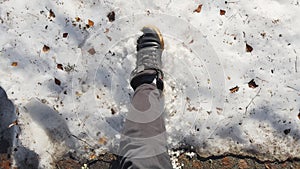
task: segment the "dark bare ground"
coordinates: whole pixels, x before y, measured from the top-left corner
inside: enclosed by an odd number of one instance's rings
[[[214,157],[207,158],[195,157],[191,159],[188,157],[184,155],[183,155],[179,157],[179,162],[183,164],[184,164],[183,169],[300,169],[300,161],[298,160],[291,160],[283,162],[261,162],[253,158],[238,156],[233,155]]]
[[[300,169],[300,159],[289,160],[284,162],[261,162],[253,158],[238,156],[234,155],[220,156],[216,157],[204,158],[197,156],[195,156],[192,158],[183,154],[179,156],[179,163],[182,165],[182,169]],[[84,165],[82,164],[87,164],[89,169],[109,169],[110,164],[115,161],[116,157],[115,155],[107,153],[98,157],[94,160],[90,161],[86,161],[84,162],[71,157],[65,157],[55,163],[56,169],[79,169]]]

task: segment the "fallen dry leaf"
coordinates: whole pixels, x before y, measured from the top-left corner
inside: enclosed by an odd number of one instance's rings
[[[246,160],[241,159],[241,161],[240,159],[238,165],[239,169],[248,169],[249,167],[249,166]]]
[[[78,22],[82,19],[79,17],[75,17],[75,21]]]
[[[110,36],[105,36],[107,37],[110,42],[112,39]]]
[[[68,33],[63,33],[63,38],[67,38],[68,37]]]
[[[232,93],[238,92],[239,88],[238,86],[231,88],[230,91]]]
[[[197,9],[196,9],[192,12],[195,12],[200,13],[202,9],[202,5],[203,6],[201,3],[200,5],[198,5]]]
[[[146,11],[148,16],[152,13],[150,12],[152,11],[148,10]]]
[[[220,15],[225,15],[226,13],[226,11],[221,9],[220,10]]]
[[[61,81],[56,78],[54,78],[55,84],[59,86],[61,85]]]
[[[220,114],[222,114],[220,113],[224,110],[222,108],[216,107],[217,113]]]
[[[88,52],[90,55],[94,55],[96,52],[94,48],[92,48],[88,50]]]
[[[276,19],[271,22],[274,24],[276,24],[280,22],[280,20],[278,19]]]
[[[61,64],[57,64],[57,68],[63,70],[63,65]]]
[[[49,18],[52,18],[50,17],[55,18],[55,13],[51,10],[53,9],[50,9],[49,14]]]
[[[254,79],[253,79],[249,82],[248,83],[249,88],[253,88],[253,89],[259,86],[255,83]]]
[[[186,109],[190,112],[194,111],[198,111],[198,109],[194,107],[190,107],[190,106]]]
[[[93,27],[94,26],[94,22],[92,20],[88,20],[88,25],[89,27]]]
[[[50,47],[46,45],[45,46],[44,44],[42,51],[43,49],[43,52],[47,53],[48,51],[49,53]]]
[[[11,66],[15,66],[14,67],[18,66],[18,62],[12,62]]]
[[[260,35],[264,38],[266,35],[265,31],[264,33],[263,31]]]
[[[97,156],[93,153],[92,153],[89,158],[91,160],[93,160],[97,158]]]
[[[217,107],[216,108],[217,110],[222,111],[224,109]]]
[[[8,127],[9,128],[10,128],[15,125],[18,125],[18,121],[16,119],[15,121],[11,123]]]
[[[285,135],[289,134],[291,131],[291,129],[285,129],[284,132]]]
[[[80,97],[81,95],[82,97],[82,93],[81,93],[77,91],[76,90],[75,95]]]
[[[253,51],[253,47],[248,44],[246,44],[246,52],[252,52]]]
[[[113,22],[115,19],[115,12],[113,11],[109,13],[108,12],[107,18],[108,16],[109,22]]]
[[[107,138],[103,137],[101,137],[98,142],[103,145],[106,145],[107,143]]]
[[[299,111],[298,118],[300,121],[300,113]]]
[[[112,115],[116,114],[116,112],[112,107],[111,110]]]
[[[104,33],[108,33],[110,31],[108,30],[110,29],[106,28]]]

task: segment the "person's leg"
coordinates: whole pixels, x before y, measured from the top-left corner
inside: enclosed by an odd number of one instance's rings
[[[132,71],[130,84],[135,91],[125,122],[119,149],[119,154],[121,157],[119,168],[126,169],[128,168],[133,169],[171,169],[172,167],[169,156],[167,152],[166,136],[166,132],[163,111],[164,113],[163,82],[163,73],[161,69],[162,66],[161,57],[164,45],[162,36],[157,28],[151,27],[145,27],[142,29],[143,35],[137,40],[137,62],[135,70]]]
[[[170,161],[170,158],[167,152],[166,139],[166,132],[164,120],[163,109],[163,103],[164,105],[163,97],[161,93],[154,84],[143,84],[137,88],[133,97],[132,102],[132,107],[129,112],[126,120],[124,126],[123,136],[120,145],[120,152],[119,152],[122,157],[121,162],[121,168],[140,168],[138,169],[147,168],[167,169],[172,168]]]

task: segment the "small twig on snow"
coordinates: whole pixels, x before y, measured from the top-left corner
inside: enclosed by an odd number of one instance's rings
[[[76,136],[72,134],[71,136],[79,140],[80,141],[81,141],[91,147],[93,146],[91,145],[84,140],[79,138],[79,137]]]
[[[297,63],[298,57],[296,55],[295,68],[295,72],[297,73],[298,72],[297,67]]]
[[[258,96],[261,90],[261,87],[255,96],[254,96],[246,107],[245,109],[245,113],[243,114],[246,114],[249,107],[253,102],[256,97]]]
[[[290,86],[285,86],[287,87],[294,90],[298,92],[300,92],[300,90],[299,90],[295,88]]]

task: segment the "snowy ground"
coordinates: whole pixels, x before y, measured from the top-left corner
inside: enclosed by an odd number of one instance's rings
[[[176,148],[183,142],[194,146],[199,154],[204,157],[228,153],[253,156],[261,160],[285,160],[289,158],[300,158],[300,55],[300,20],[298,16],[300,9],[298,0],[205,1],[154,1],[88,0],[42,1],[34,0],[28,1],[0,0],[0,43],[1,47],[0,68],[0,85],[7,93],[8,97],[15,105],[16,117],[12,116],[9,124],[18,119],[18,124],[13,127],[18,137],[14,140],[16,163],[24,160],[24,154],[34,154],[30,157],[40,156],[39,167],[50,168],[51,161],[71,149],[90,158],[97,154],[107,151],[116,153],[121,128],[130,98],[133,93],[129,85],[128,77],[135,64],[135,41],[140,34],[139,30],[142,26],[152,24],[160,28],[165,38],[166,48],[163,57],[166,85],[165,89],[168,139],[170,148]],[[247,84],[253,79],[254,83]]]

